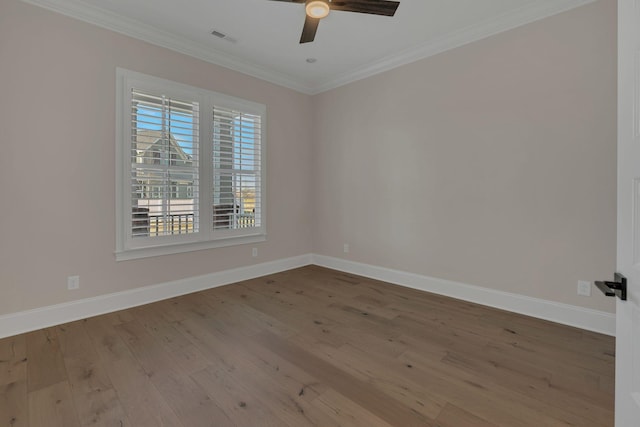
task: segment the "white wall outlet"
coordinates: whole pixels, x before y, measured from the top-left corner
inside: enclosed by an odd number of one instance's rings
[[[69,276],[67,280],[67,286],[68,290],[74,290],[79,289],[80,285],[79,280],[79,276],[75,275],[77,276]]]
[[[257,257],[258,255],[258,248],[254,247],[253,249],[252,247],[252,257]]]
[[[577,293],[578,295],[587,296],[591,296],[591,282],[587,281],[578,281],[577,288]]]
[[[343,246],[343,252],[345,253],[349,253],[349,244],[345,243]]]

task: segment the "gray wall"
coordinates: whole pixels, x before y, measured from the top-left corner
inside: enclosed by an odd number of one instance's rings
[[[2,151],[0,158],[0,315],[313,252],[344,258],[343,243],[351,244],[348,259],[575,305],[613,311],[612,300],[576,297],[576,280],[609,277],[615,266],[615,54],[615,1],[604,0],[315,96],[308,96],[38,8],[16,0],[3,0],[0,4],[0,124]],[[251,247],[239,246],[122,262],[115,262],[115,67],[122,67],[267,104],[268,112],[268,240],[259,245],[259,258],[251,258]],[[81,276],[81,290],[66,291],[66,276]]]
[[[319,95],[314,97],[314,252],[375,265],[576,305],[613,311],[613,302],[599,296],[588,298],[576,296],[577,281],[610,277],[615,269],[616,205],[616,5],[614,0],[602,0]],[[350,254],[343,254],[343,243],[350,244]]]
[[[127,37],[15,0],[1,0],[0,5],[0,127],[1,139],[0,172],[0,314],[8,313],[165,282],[311,252],[311,178],[309,174],[311,143],[309,135],[312,113],[311,97],[245,75]],[[121,262],[115,262],[115,96],[116,66],[208,89],[265,104],[268,110],[267,161],[267,224],[268,240],[263,243]],[[81,288],[73,293],[66,290],[66,277],[80,274]],[[259,247],[259,258],[251,258],[251,246]]]

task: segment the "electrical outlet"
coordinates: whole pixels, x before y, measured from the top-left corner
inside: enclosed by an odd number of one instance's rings
[[[345,243],[343,247],[343,252],[345,253],[349,253],[349,244]]]
[[[577,288],[577,293],[578,295],[587,296],[591,296],[591,282],[587,281],[578,281]]]
[[[79,289],[80,285],[79,280],[79,276],[75,275],[77,276],[69,276],[67,280],[67,286],[68,290],[74,290]]]
[[[258,248],[254,247],[253,249],[252,247],[252,257],[257,257],[258,255]]]

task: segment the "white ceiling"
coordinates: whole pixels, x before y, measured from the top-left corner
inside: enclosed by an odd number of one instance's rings
[[[407,63],[594,1],[590,0],[402,0],[394,17],[335,11],[321,21],[314,43],[298,44],[305,15],[303,4],[260,0],[24,0],[116,31],[309,94],[318,93],[367,76]],[[210,35],[214,29],[238,40],[234,43]],[[306,58],[317,58],[313,65],[306,62]]]

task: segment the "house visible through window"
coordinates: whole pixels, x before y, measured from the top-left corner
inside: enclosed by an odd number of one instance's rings
[[[169,98],[165,95],[141,91],[134,88],[131,92],[131,191],[132,195],[131,226],[131,237],[163,236],[198,232],[196,199],[177,192],[178,182],[185,186],[197,187],[199,180],[199,165],[198,161],[199,145],[199,103]]]
[[[118,70],[119,119],[118,156],[118,220],[117,259],[126,259],[264,240],[264,134],[265,107],[254,103],[124,70]]]

